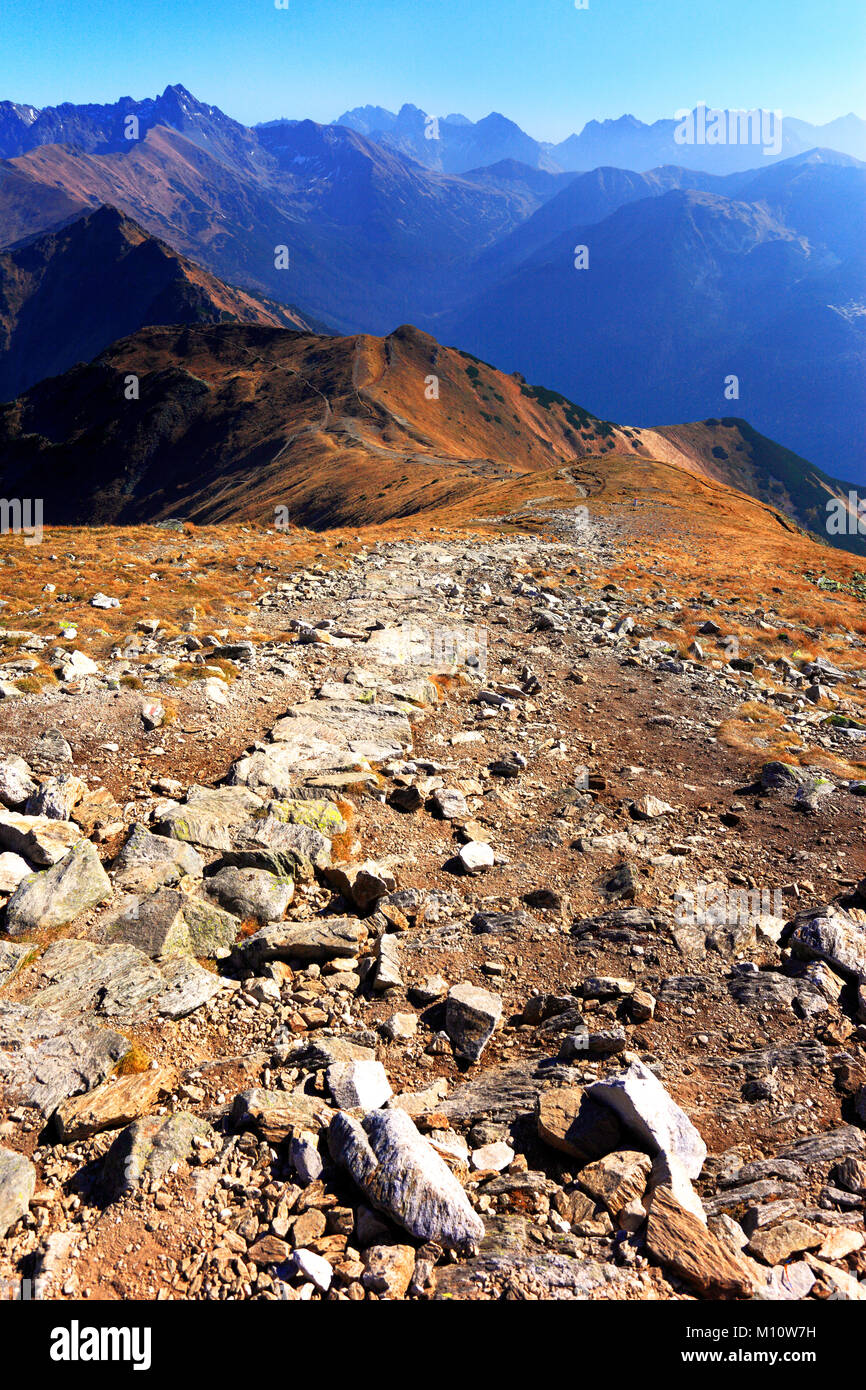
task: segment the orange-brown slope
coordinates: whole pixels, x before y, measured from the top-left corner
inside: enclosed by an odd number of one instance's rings
[[[8,495],[31,495],[38,482],[54,520],[140,520],[179,513],[201,521],[272,517],[275,506],[287,506],[294,517],[319,526],[382,521],[479,495],[482,480],[536,475],[563,468],[582,454],[605,453],[615,439],[627,448],[627,436],[559,398],[553,399],[406,326],[387,337],[326,338],[261,327],[226,325],[146,329],[116,343],[93,363],[37,387],[0,412],[0,443],[3,449],[2,484]],[[138,378],[138,400],[127,399],[128,377]]]

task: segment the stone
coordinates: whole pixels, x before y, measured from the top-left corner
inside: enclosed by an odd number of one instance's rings
[[[427,977],[422,981],[411,986],[409,992],[412,1001],[422,1006],[434,1003],[448,991],[448,982],[440,975],[436,974]]]
[[[51,868],[23,879],[9,901],[6,913],[6,929],[12,937],[30,931],[54,928],[66,925],[109,898],[113,889],[92,842],[82,839]]]
[[[266,870],[250,868],[225,867],[206,879],[203,886],[206,893],[216,899],[223,909],[244,920],[253,919],[262,923],[278,921],[283,917],[294,896],[294,882],[292,878],[279,878]]]
[[[68,1097],[94,1088],[116,1069],[132,1047],[128,1039],[113,1030],[99,1026],[91,1019],[72,1020],[53,1010],[0,999],[0,1076],[6,1084],[9,1096],[25,1104],[36,1106],[46,1117],[51,1115],[59,1103]]]
[[[72,1143],[103,1131],[127,1125],[149,1111],[161,1097],[171,1091],[176,1083],[177,1075],[173,1068],[161,1066],[143,1072],[112,1078],[94,1090],[62,1102],[54,1115],[61,1142]]]
[[[187,1161],[197,1142],[218,1150],[221,1142],[208,1122],[187,1112],[178,1112],[168,1116],[155,1115],[138,1119],[122,1131],[104,1157],[103,1174],[106,1187],[113,1196],[120,1196],[147,1180],[163,1180],[175,1164]]]
[[[25,760],[17,756],[10,756],[0,759],[0,802],[9,809],[16,810],[22,807],[30,796],[36,791],[36,784],[29,766]]]
[[[810,909],[796,915],[788,944],[795,955],[807,959],[823,959],[847,976],[853,976],[858,983],[866,982],[866,925],[855,920],[834,903],[826,907]]]
[[[433,793],[431,800],[431,807],[436,816],[447,821],[454,821],[465,820],[469,818],[469,809],[464,794],[458,789],[445,787],[437,790]]]
[[[273,923],[263,928],[252,936],[237,942],[234,955],[245,966],[256,969],[263,963],[272,960],[297,960],[316,962],[356,956],[367,940],[367,928],[355,918],[323,917],[304,921]]]
[[[631,804],[630,809],[632,816],[639,820],[654,820],[663,816],[676,813],[676,808],[664,801],[651,795],[645,795]]]
[[[500,996],[466,982],[452,987],[447,995],[445,1018],[445,1030],[454,1048],[455,1054],[460,1059],[473,1063],[479,1060],[501,1016],[503,1005]]]
[[[99,609],[111,609],[120,607],[119,600],[115,597],[105,595],[101,592],[97,592],[90,600],[90,606]]]
[[[313,882],[317,871],[322,871],[331,864],[331,840],[313,827],[286,823],[270,813],[265,818],[250,821],[248,825],[232,832],[231,847],[224,852],[223,859],[226,864],[241,867],[255,867],[268,870],[280,877],[291,877],[302,882]]]
[[[131,891],[149,891],[161,886],[175,885],[184,876],[200,878],[204,868],[204,860],[191,845],[160,835],[151,834],[141,824],[134,824],[128,838],[110,866],[116,887]]]
[[[614,1111],[593,1098],[583,1086],[551,1087],[542,1092],[537,1101],[537,1126],[539,1137],[553,1147],[586,1164],[624,1146],[627,1131]]]
[[[696,1217],[702,1224],[707,1225],[707,1218],[703,1203],[699,1195],[695,1190],[687,1173],[677,1158],[664,1153],[659,1153],[654,1157],[647,1190],[650,1196],[659,1188],[667,1189],[679,1205]]]
[[[836,1228],[825,1235],[823,1240],[817,1251],[818,1258],[833,1261],[845,1259],[847,1256],[863,1249],[866,1239],[862,1232],[844,1228]]]
[[[81,779],[72,774],[65,774],[59,777],[51,777],[40,783],[37,789],[28,797],[24,810],[27,815],[66,821],[72,820],[72,812],[87,790],[86,785]]]
[[[290,1249],[286,1242],[274,1235],[270,1234],[262,1237],[251,1246],[247,1252],[247,1258],[260,1267],[274,1266],[279,1265],[286,1261],[290,1253]]]
[[[690,1180],[698,1177],[708,1152],[701,1136],[686,1114],[674,1101],[654,1074],[640,1060],[635,1060],[624,1074],[594,1083],[590,1088],[592,1098],[614,1109],[625,1124],[648,1145],[653,1153],[660,1152],[679,1161]]]
[[[342,1109],[352,1109],[358,1107],[367,1110],[373,1110],[382,1106],[388,1101],[393,1093],[383,1065],[376,1060],[338,1062],[329,1067],[326,1074],[329,1088],[335,1103]]]
[[[754,1286],[748,1268],[741,1257],[721,1241],[690,1212],[681,1207],[667,1188],[659,1188],[653,1195],[650,1205],[645,1239],[648,1252],[664,1266],[671,1270],[704,1297],[722,1299],[734,1297],[749,1298]]]
[[[116,802],[107,788],[102,787],[85,792],[72,811],[70,817],[81,829],[85,836],[103,839],[125,828],[122,808]]]
[[[362,1277],[363,1286],[386,1298],[399,1299],[405,1296],[415,1272],[415,1250],[412,1246],[395,1244],[376,1244],[367,1247],[363,1254],[364,1270]]]
[[[324,870],[326,881],[362,914],[372,910],[380,899],[396,889],[396,881],[391,871],[372,861],[356,865],[337,865]]]
[[[510,1166],[515,1156],[515,1152],[505,1141],[497,1141],[473,1150],[470,1155],[472,1167],[478,1171],[491,1171],[500,1172]]]
[[[462,1252],[470,1252],[484,1236],[484,1224],[471,1206],[460,1183],[403,1110],[395,1109],[370,1111],[359,1120],[341,1112],[331,1122],[327,1135],[332,1159],[346,1169],[370,1203],[404,1227],[413,1237]]]
[[[799,1254],[807,1250],[815,1249],[822,1244],[824,1233],[802,1221],[796,1220],[788,1220],[777,1224],[759,1229],[752,1234],[748,1247],[749,1253],[755,1255],[770,1265],[777,1265],[787,1260],[794,1254]]]
[[[31,874],[31,869],[25,860],[18,855],[11,852],[0,853],[0,893],[7,894],[12,894],[25,877]]]
[[[333,1113],[329,1106],[320,1097],[309,1095],[302,1091],[268,1091],[258,1086],[239,1093],[235,1098],[231,1110],[231,1123],[234,1129],[252,1128],[269,1143],[278,1144],[289,1138],[314,1134],[324,1127]]]
[[[333,1268],[327,1259],[311,1250],[303,1249],[294,1250],[292,1258],[295,1274],[308,1280],[323,1292],[327,1292],[330,1288],[333,1278]]]
[[[477,840],[470,840],[467,844],[463,845],[459,851],[457,857],[464,873],[470,876],[477,876],[493,866],[495,859],[493,850],[490,845]]]
[[[32,817],[8,811],[0,811],[0,848],[19,854],[31,863],[41,867],[49,867],[55,864],[76,844],[82,839],[81,828],[73,823],[44,817]]]
[[[289,1147],[289,1156],[296,1175],[302,1184],[306,1186],[316,1181],[321,1177],[324,1167],[316,1136],[308,1131],[301,1131],[292,1138]]]
[[[393,934],[385,934],[379,938],[373,987],[377,993],[384,993],[391,989],[400,988],[403,984],[401,957],[401,949],[398,937]]]
[[[577,1181],[582,1189],[599,1202],[603,1203],[613,1218],[617,1217],[622,1209],[632,1202],[643,1197],[653,1163],[646,1153],[633,1150],[618,1150],[582,1168],[577,1175]]]
[[[128,897],[102,926],[106,941],[130,943],[157,961],[173,955],[188,954],[199,957],[217,958],[228,955],[237,938],[240,925],[237,919],[205,899],[168,887],[159,889],[149,897]]]
[[[53,728],[44,731],[37,741],[36,746],[37,757],[45,761],[60,762],[73,762],[73,756],[71,747],[59,729]]]
[[[35,955],[36,949],[29,943],[16,943],[0,940],[0,989],[12,979],[29,959]]]
[[[6,1236],[10,1229],[28,1212],[30,1201],[36,1188],[36,1169],[25,1155],[0,1146],[0,1239]]]
[[[60,678],[63,683],[70,683],[76,681],[83,677],[99,675],[99,668],[97,663],[81,651],[76,649],[62,658],[60,662]]]
[[[774,761],[766,764],[761,768],[760,779],[761,790],[767,791],[796,792],[798,788],[811,786],[814,780],[813,775],[801,767]]]
[[[146,729],[151,730],[158,728],[164,723],[165,717],[165,709],[161,702],[155,700],[146,702],[142,705],[141,712],[142,721]]]
[[[402,1013],[398,1012],[392,1015],[386,1022],[383,1029],[390,1039],[400,1041],[407,1041],[417,1034],[418,1020],[416,1014],[406,1012]]]

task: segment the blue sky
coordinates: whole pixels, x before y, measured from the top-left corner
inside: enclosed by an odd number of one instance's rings
[[[630,113],[650,121],[705,100],[710,106],[775,109],[819,123],[853,110],[863,115],[866,66],[866,9],[861,0],[596,0],[579,11],[572,0],[288,0],[288,9],[277,9],[273,0],[3,0],[0,4],[0,98],[41,105],[149,96],[175,81],[246,123],[282,116],[331,120],[348,107],[372,102],[395,109],[408,100],[439,116],[458,110],[473,119],[499,109],[539,139],[561,139],[590,120]]]

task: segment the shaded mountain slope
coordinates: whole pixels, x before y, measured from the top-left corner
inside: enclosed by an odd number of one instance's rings
[[[304,319],[300,312],[228,286],[140,228],[113,207],[103,206],[56,230],[26,241],[0,254],[0,399],[9,400],[41,379],[64,371],[75,363],[90,360],[112,342],[146,325],[235,321],[321,332],[322,325]]]

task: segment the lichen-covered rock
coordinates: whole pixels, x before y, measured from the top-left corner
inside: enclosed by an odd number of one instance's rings
[[[219,1141],[212,1127],[205,1121],[185,1111],[168,1116],[149,1116],[136,1120],[119,1135],[105,1156],[103,1174],[106,1188],[115,1197],[136,1187],[144,1180],[162,1180],[174,1164],[187,1161],[197,1140],[211,1147],[219,1147]]]
[[[191,845],[164,835],[153,835],[140,824],[134,824],[129,836],[111,865],[116,886],[127,891],[151,891],[159,887],[175,884],[184,876],[201,877],[204,866],[204,860]]]
[[[13,936],[29,931],[63,926],[110,898],[111,883],[91,842],[83,839],[51,868],[23,879],[7,904],[5,928]]]

